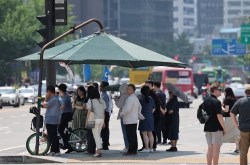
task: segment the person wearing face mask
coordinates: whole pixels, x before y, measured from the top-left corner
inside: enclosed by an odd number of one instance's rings
[[[55,96],[55,87],[51,86],[47,86],[47,91],[45,99],[41,106],[44,108],[46,108],[45,118],[45,122],[47,130],[48,135],[51,143],[51,147],[50,151],[51,152],[46,155],[53,156],[60,156],[59,144],[59,140],[57,136],[57,130],[58,124],[60,120],[60,113],[61,115],[60,108],[60,103],[59,99]]]

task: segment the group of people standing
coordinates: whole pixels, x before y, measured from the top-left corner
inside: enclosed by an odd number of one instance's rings
[[[157,144],[167,144],[167,139],[171,140],[171,148],[165,151],[170,151],[174,152],[177,151],[176,145],[177,143],[179,131],[179,110],[177,98],[169,91],[170,98],[166,104],[166,96],[161,90],[161,85],[160,81],[155,81],[147,80],[141,87],[141,97],[138,98],[135,94],[136,87],[132,84],[122,84],[120,87],[120,92],[121,94],[119,98],[115,98],[115,105],[119,108],[118,119],[121,119],[121,127],[122,129],[125,147],[123,150],[125,152],[124,156],[129,155],[133,155],[137,154],[137,151],[144,153],[145,152],[147,153],[156,151]],[[142,148],[138,150],[137,129],[138,119],[139,123],[138,129],[140,133],[142,144]]]
[[[210,88],[211,95],[207,98],[204,101],[201,105],[210,117],[204,126],[204,130],[208,146],[207,155],[207,164],[210,165],[213,163],[213,165],[218,165],[220,149],[223,143],[236,143],[236,153],[240,152],[240,165],[247,165],[247,155],[250,144],[250,113],[249,109],[250,105],[250,85],[245,85],[245,91],[246,97],[241,98],[237,100],[234,94],[232,89],[229,87],[225,88],[224,93],[225,98],[224,98],[222,104],[217,98],[221,96],[222,91],[218,85],[214,84]],[[239,116],[237,119],[237,114]]]
[[[179,110],[177,98],[169,91],[170,98],[166,104],[166,95],[160,90],[161,86],[160,81],[155,81],[147,80],[141,88],[141,97],[136,96],[135,93],[136,87],[132,84],[122,84],[120,87],[120,97],[114,98],[116,106],[120,109],[117,118],[121,120],[121,125],[125,147],[123,151],[124,152],[123,156],[137,154],[137,151],[142,152],[155,152],[158,144],[167,144],[167,139],[171,140],[171,148],[165,151],[177,151],[176,144],[178,139],[179,127]],[[93,156],[98,157],[102,156],[101,150],[109,150],[109,137],[110,133],[109,126],[109,122],[113,107],[112,100],[112,95],[104,88],[110,85],[107,81],[103,81],[100,86],[96,83],[93,83],[86,86],[86,90],[83,86],[79,86],[77,90],[77,95],[72,94],[72,98],[66,93],[67,87],[64,83],[57,86],[48,86],[46,97],[41,107],[46,108],[45,121],[48,135],[51,142],[51,150],[48,155],[56,156],[60,155],[59,144],[57,134],[57,130],[65,143],[63,149],[67,149],[66,154],[74,151],[68,143],[69,137],[64,131],[68,127],[68,123],[72,120],[72,128],[86,128],[91,111],[94,113],[95,123],[95,127],[92,129],[86,129],[87,133],[88,150],[83,154],[93,154]],[[143,147],[138,150],[137,129],[140,131]],[[139,126],[137,127],[139,121]]]
[[[89,114],[93,111],[95,118],[95,127],[92,129],[87,129],[88,152],[87,150],[84,154],[94,154],[95,158],[101,156],[101,149],[105,150],[109,150],[109,119],[111,114],[112,108],[112,98],[111,94],[103,89],[110,84],[107,82],[103,81],[100,86],[101,94],[99,91],[99,87],[98,83],[94,83],[90,85],[85,89],[83,86],[79,86],[77,90],[77,95],[72,94],[71,98],[67,93],[67,87],[65,84],[61,84],[55,87],[53,86],[48,86],[46,96],[44,101],[41,106],[46,109],[45,118],[45,122],[48,136],[51,142],[51,147],[50,152],[46,155],[55,156],[60,156],[59,141],[57,135],[58,131],[64,143],[63,149],[67,149],[66,153],[71,153],[73,150],[69,144],[69,135],[65,132],[65,128],[68,128],[68,123],[72,121],[72,129],[81,128],[86,128],[86,123],[87,125]]]

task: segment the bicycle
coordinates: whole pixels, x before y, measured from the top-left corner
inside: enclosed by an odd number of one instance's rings
[[[77,152],[83,152],[87,150],[88,149],[87,142],[87,133],[83,128],[79,128],[72,130],[71,126],[70,128],[64,130],[68,133],[69,133],[69,141],[68,141],[73,150]],[[39,128],[42,128],[42,132],[39,131],[39,148],[38,155],[43,155],[47,154],[50,148],[51,143],[49,139],[47,134],[45,133],[46,127],[46,126],[47,125],[43,124],[45,120],[44,119],[44,115],[45,114],[41,115],[40,120],[43,122],[40,122]],[[26,148],[28,152],[32,155],[35,155],[36,137],[36,133],[33,133],[33,134],[29,136],[26,142]],[[31,130],[35,132],[36,132],[36,125],[33,117],[31,124]],[[59,135],[59,147],[61,148],[64,146],[63,143],[62,139]]]

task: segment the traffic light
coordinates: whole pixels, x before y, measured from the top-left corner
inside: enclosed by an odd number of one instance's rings
[[[48,35],[48,27],[46,25],[48,21],[47,22],[47,18],[46,15],[40,15],[35,17],[38,19],[44,26],[45,24],[45,28],[41,29],[37,29],[36,31],[43,37],[43,41],[41,42],[39,42],[37,43],[39,47],[40,45],[41,49],[47,42],[48,37],[47,33]]]
[[[195,57],[194,55],[192,58],[193,61],[196,61],[197,59],[196,55]]]
[[[177,54],[175,57],[174,55],[174,60],[178,60],[177,61],[179,60],[179,56]]]

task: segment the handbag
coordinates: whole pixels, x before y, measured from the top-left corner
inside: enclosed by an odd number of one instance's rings
[[[86,127],[87,129],[91,129],[95,128],[95,122],[94,111],[92,101],[91,99],[91,110],[87,123]]]

